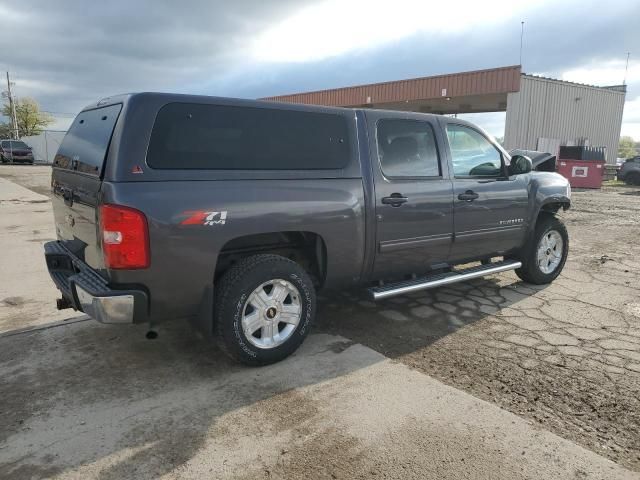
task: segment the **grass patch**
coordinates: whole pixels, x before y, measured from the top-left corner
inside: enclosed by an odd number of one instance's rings
[[[615,179],[616,180],[607,180],[602,182],[602,185],[605,186],[628,186],[623,181]]]

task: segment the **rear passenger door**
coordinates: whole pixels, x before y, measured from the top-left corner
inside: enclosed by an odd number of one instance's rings
[[[374,267],[375,278],[384,278],[411,273],[423,273],[438,264],[447,261],[452,239],[452,183],[441,159],[442,141],[437,134],[439,125],[428,117],[424,119],[383,117],[376,120],[374,133],[370,131],[372,139],[372,163],[375,182],[376,234],[376,255]]]

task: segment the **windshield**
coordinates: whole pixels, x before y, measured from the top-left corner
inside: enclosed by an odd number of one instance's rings
[[[13,149],[29,149],[29,148],[24,142],[20,141],[12,141],[8,142],[3,142],[3,147]]]

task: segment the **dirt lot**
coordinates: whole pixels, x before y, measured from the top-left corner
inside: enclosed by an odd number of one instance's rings
[[[588,449],[631,470],[640,471],[640,188],[615,187],[598,192],[574,192],[574,208],[563,215],[571,237],[571,253],[563,274],[553,285],[535,289],[506,274],[373,304],[359,292],[323,295],[316,330],[298,356],[276,366],[250,370],[233,365],[182,326],[170,326],[155,343],[143,340],[144,327],[105,327],[77,315],[62,326],[50,321],[74,315],[53,310],[54,294],[39,264],[41,243],[53,235],[50,213],[41,199],[13,198],[0,202],[4,232],[0,234],[2,245],[21,245],[21,256],[32,260],[34,272],[17,282],[0,284],[0,428],[0,477],[152,477],[325,478],[530,478],[640,478],[591,453]],[[0,174],[41,194],[47,192],[48,172],[45,167],[0,167]],[[7,253],[0,264],[3,278],[21,259]],[[22,334],[20,328],[41,325],[40,329]],[[514,413],[516,417],[475,397]]]

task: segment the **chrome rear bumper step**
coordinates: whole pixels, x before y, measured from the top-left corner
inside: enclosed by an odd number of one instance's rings
[[[416,291],[429,289],[464,281],[519,268],[523,265],[518,261],[506,260],[502,261],[473,267],[467,269],[449,272],[411,280],[394,283],[379,287],[368,288],[368,292],[373,300],[379,300],[410,293]]]

